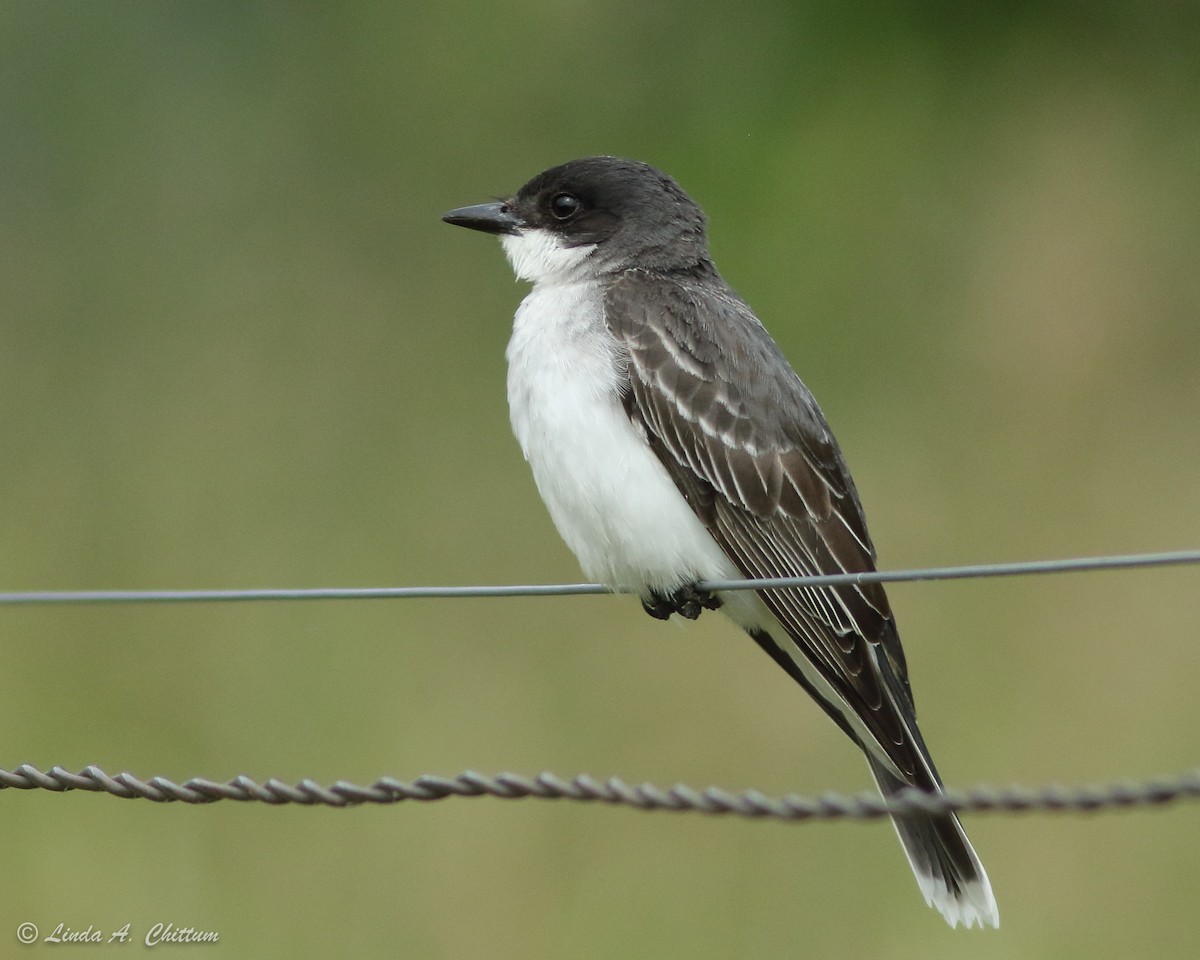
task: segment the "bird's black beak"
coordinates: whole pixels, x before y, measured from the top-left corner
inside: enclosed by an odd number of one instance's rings
[[[499,235],[514,235],[519,233],[520,222],[512,211],[511,204],[506,201],[498,201],[490,203],[480,204],[460,208],[450,211],[443,215],[442,220],[450,224]]]

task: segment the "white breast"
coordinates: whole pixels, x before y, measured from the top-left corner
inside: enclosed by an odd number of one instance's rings
[[[587,576],[614,587],[668,591],[698,579],[735,577],[737,572],[672,483],[665,470],[623,410],[619,398],[622,377],[616,343],[604,327],[600,286],[587,282],[540,283],[518,308],[508,351],[508,395],[512,426],[553,520]]]

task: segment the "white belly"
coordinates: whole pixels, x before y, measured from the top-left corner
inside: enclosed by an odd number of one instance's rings
[[[613,587],[668,592],[697,579],[735,578],[737,571],[681,496],[665,470],[623,410],[618,396],[622,378],[614,345],[603,324],[599,289],[589,284],[541,285],[524,300],[517,312],[508,352],[508,395],[513,429],[558,531],[577,558],[586,576]]]

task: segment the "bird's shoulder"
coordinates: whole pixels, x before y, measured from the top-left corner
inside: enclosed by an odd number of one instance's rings
[[[749,306],[712,269],[680,274],[659,274],[629,270],[607,287],[604,300],[605,324],[628,353],[630,396],[655,433],[728,497],[763,517],[775,514],[825,516],[840,506],[869,551],[869,545],[854,485],[837,444],[817,402]]]

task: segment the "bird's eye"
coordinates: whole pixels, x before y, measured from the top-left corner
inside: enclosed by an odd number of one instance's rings
[[[552,198],[549,205],[550,211],[555,218],[561,221],[569,220],[582,210],[583,204],[578,198],[571,194],[561,193]]]

